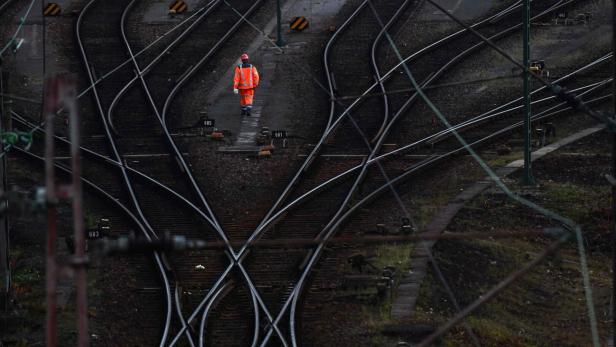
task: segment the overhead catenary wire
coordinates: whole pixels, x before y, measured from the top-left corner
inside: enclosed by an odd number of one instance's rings
[[[254,28],[265,36],[266,36],[266,39],[268,39],[264,32],[260,30],[255,26],[251,24],[253,27]],[[406,60],[403,60],[398,66],[402,65]],[[275,43],[272,40],[268,40],[274,45],[275,47]],[[279,47],[278,48],[282,53],[283,51],[283,49]],[[319,84],[322,90],[323,89],[322,85]],[[345,113],[346,114],[348,113],[348,109]],[[247,19],[243,18],[244,20],[248,21]],[[376,83],[375,84],[376,86]]]
[[[581,269],[584,285],[584,290],[586,298],[587,308],[594,347],[599,345],[598,330],[594,308],[592,292],[586,260],[586,256],[582,240],[581,231],[580,227],[573,221],[526,199],[512,192],[466,141],[455,129],[451,131],[457,139],[479,164],[482,168],[503,192],[512,199],[526,206],[535,210],[549,218],[560,222],[569,228],[576,236],[578,240],[578,249],[580,257]],[[425,94],[413,76],[408,65],[404,63],[403,68],[407,76],[413,87],[417,89],[420,96],[430,109],[441,121],[448,129],[454,128],[447,119]],[[520,67],[529,72],[528,68],[523,66],[493,43],[454,16],[439,5],[435,4],[433,0],[427,0],[453,19],[493,48]],[[596,112],[589,109],[581,100],[577,99],[575,105],[585,105],[582,107],[575,107],[575,108],[596,118],[603,120],[605,116],[598,116]],[[386,35],[389,42],[400,61],[404,60],[397,47],[389,35]],[[439,336],[445,333],[448,329],[443,330],[439,330]],[[544,80],[552,89],[555,93],[555,88],[548,82]],[[450,328],[452,325],[447,324],[446,327]],[[568,98],[567,102],[572,102]]]
[[[553,93],[557,95],[565,101],[572,107],[594,118],[607,124],[612,127],[616,127],[616,122],[610,118],[591,109],[575,95],[558,85],[552,83],[540,75],[533,73],[528,66],[525,66],[489,39],[451,13],[433,0],[426,0],[439,9],[443,13],[488,45],[502,56],[515,65],[550,89]]]

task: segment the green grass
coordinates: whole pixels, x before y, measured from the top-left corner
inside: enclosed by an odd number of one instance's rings
[[[609,200],[609,191],[603,187],[596,187],[580,186],[567,183],[546,182],[544,185],[546,194],[550,199],[550,205],[559,212],[577,222],[581,222],[589,218]]]

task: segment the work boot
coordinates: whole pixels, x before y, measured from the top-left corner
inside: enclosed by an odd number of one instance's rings
[[[241,110],[241,115],[246,115],[246,111],[243,107]]]
[[[249,108],[246,112],[246,114],[249,118],[251,115],[251,111]]]

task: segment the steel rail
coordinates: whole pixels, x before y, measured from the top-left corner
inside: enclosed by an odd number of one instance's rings
[[[201,7],[195,11],[191,15],[187,17],[151,42],[138,52],[134,55],[137,57],[141,55],[155,45],[160,41],[178,29],[198,15],[203,11],[208,9],[211,4],[217,0],[210,0],[209,3]],[[107,72],[99,78],[92,84],[87,87],[83,90],[77,95],[77,100],[85,95],[95,86],[101,83],[112,75],[118,71],[123,67],[131,62],[131,58],[128,58],[114,68]]]
[[[220,302],[224,296],[228,294],[233,288],[230,281],[222,285],[214,294],[214,300],[210,300],[206,306],[204,310],[199,329],[199,347],[203,347],[205,342],[205,324],[208,315],[212,307]],[[259,329],[255,329],[256,332]]]
[[[309,254],[309,260],[303,271],[301,276],[292,293],[285,304],[285,308],[279,313],[279,318],[285,313],[290,299],[291,301],[290,317],[289,322],[293,345],[297,346],[296,326],[295,325],[296,311],[299,295],[302,291],[305,280],[316,262],[319,258],[324,245],[322,242],[314,251]],[[361,165],[361,170],[357,176],[349,194],[353,194],[363,181],[367,172],[368,167],[367,163],[378,153],[391,127],[402,113],[403,114],[411,103],[413,99],[412,97],[393,117],[382,132],[381,136],[376,138],[377,142],[374,148],[370,150],[370,143],[366,143],[371,153]],[[330,232],[326,234],[326,238],[337,229],[330,229],[330,228],[340,216],[347,208],[346,202],[340,206],[336,213],[329,221],[316,238],[321,239],[328,229]],[[389,25],[382,25],[382,30],[379,34],[380,37],[387,33]],[[424,84],[424,87],[437,76],[432,75]],[[371,2],[368,2],[376,17],[377,15],[376,10]],[[349,117],[359,132],[360,129],[355,122],[349,113]],[[385,172],[379,162],[377,163],[384,176]],[[380,84],[383,92],[386,94],[386,90],[382,82]],[[332,89],[329,94],[334,98],[334,92]],[[373,49],[373,61],[375,58]],[[380,72],[377,78],[380,79]]]
[[[186,328],[189,326],[188,325],[184,317],[183,310],[182,312],[181,305],[180,288],[178,283],[176,282],[175,290],[174,291],[174,295],[176,314],[179,318],[182,325],[182,327]],[[189,343],[191,347],[195,347],[195,344],[193,340],[192,335],[189,330],[187,330],[186,335]]]
[[[387,80],[393,73],[397,69],[405,62],[422,55],[439,45],[447,42],[467,31],[464,29],[443,38],[413,54],[408,57],[402,62],[398,64],[379,80]],[[350,109],[357,105],[361,100],[361,96],[350,106],[343,113],[332,125],[333,115],[330,115],[330,120],[323,136],[320,142],[321,144],[329,134],[333,128],[343,117],[349,113]],[[327,181],[328,184],[347,176],[360,167],[356,167]],[[309,156],[302,167],[298,172],[293,180],[295,181],[307,167],[306,163],[310,163],[314,159]],[[570,4],[577,0],[571,0],[564,3],[561,1],[551,9],[551,11]],[[497,16],[498,14],[475,24],[473,26],[484,24]],[[251,241],[255,238],[254,232],[251,238],[240,252],[242,254]],[[319,186],[312,190],[309,194],[322,190],[325,186]],[[363,95],[370,92],[379,83],[374,83]],[[511,11],[520,5],[511,5],[506,11]],[[258,227],[257,232],[261,232],[264,228],[263,223]],[[292,181],[287,187],[287,191],[296,184]],[[315,156],[319,148],[315,148],[310,156]],[[283,215],[283,212],[275,214],[277,218]],[[338,30],[331,39],[334,40],[338,34]],[[283,195],[276,204],[277,205],[284,199]],[[275,205],[268,214],[269,215],[276,209]],[[264,222],[271,223],[272,219],[266,219]],[[326,74],[329,78],[331,75],[327,69]],[[330,86],[333,89],[330,78],[329,80]],[[362,9],[359,8],[355,11],[357,12]],[[289,193],[287,192],[282,194],[285,195]],[[382,158],[374,158],[379,160]],[[280,321],[277,318],[276,322]]]
[[[271,216],[290,193],[291,189],[296,186],[299,179],[308,168],[318,155],[324,143],[341,121],[350,114],[350,111],[363,102],[366,96],[383,81],[387,81],[395,72],[399,68],[405,63],[418,58],[467,32],[467,29],[461,29],[430,44],[410,55],[403,61],[397,64],[392,68],[376,82],[372,85],[350,105],[332,122],[334,116],[330,113],[329,119],[326,127],[320,139],[315,146],[293,178],[282,193],[276,202],[270,209],[249,240],[256,238],[263,228],[265,223],[269,220]],[[499,15],[497,14],[471,25],[471,29],[485,24]],[[327,59],[331,43],[336,39],[338,32],[337,30],[329,41],[324,55]],[[326,61],[326,76],[328,80],[329,89],[333,89],[330,72]],[[514,5],[508,9],[512,10],[521,6],[518,1],[518,5]],[[349,23],[346,22],[338,29],[341,30]],[[366,6],[367,2],[361,4],[361,6]],[[333,105],[335,100],[329,101]],[[355,11],[357,12],[362,9],[359,8]],[[570,2],[577,0],[569,0]]]
[[[346,28],[368,3],[368,1],[366,0],[358,7],[351,17],[347,19],[341,28],[336,32],[326,48],[326,53],[331,49],[334,38],[342,31],[342,28]],[[407,6],[408,2],[406,0],[403,5],[401,5],[395,16],[391,18],[390,23],[392,23],[401,14],[401,10]],[[351,198],[357,186],[355,185],[348,193],[344,201],[346,201],[340,206],[344,206]],[[329,122],[332,121],[335,110],[335,101],[332,97],[331,102],[330,117]],[[248,248],[243,246],[238,255],[235,255],[236,259],[239,257],[243,257],[247,252]],[[237,265],[245,276],[248,276],[240,261],[236,261]],[[270,332],[277,329],[277,322],[271,322],[271,318],[270,320],[273,329],[270,329]],[[330,90],[334,90],[332,80],[328,79]],[[268,335],[262,344],[262,346],[266,344],[270,335]],[[329,71],[329,66],[326,64],[326,70]],[[328,52],[324,55],[328,57]],[[377,41],[380,37],[382,36],[378,36]],[[279,332],[276,333],[281,336]],[[248,244],[249,240],[246,244]],[[267,312],[268,316],[269,312]]]
[[[134,83],[138,78],[144,86],[150,105],[155,113],[166,135],[170,145],[171,151],[176,157],[181,157],[181,154],[165,125],[160,121],[160,117],[157,108],[145,83],[144,76],[148,72],[176,45],[185,39],[186,37],[194,28],[198,24],[218,5],[220,1],[216,2],[211,6],[177,38],[143,70],[140,68],[132,49],[128,41],[125,30],[126,20],[129,10],[134,5],[136,0],[132,0],[127,7],[122,16],[120,25],[121,31],[121,37],[138,75],[127,83],[114,98],[108,112],[108,119],[111,120],[116,107],[126,92]],[[227,241],[226,235],[222,232],[221,228],[200,189],[196,189],[201,202],[207,211],[209,217],[207,221],[219,234],[223,241]],[[197,185],[185,162],[183,162],[183,168],[192,185]]]
[[[144,235],[149,241],[153,238],[158,238],[152,227],[147,220],[142,210],[125,167],[121,161],[121,157],[105,115],[98,92],[96,85],[92,90],[96,105],[105,130],[106,137],[117,162],[120,163],[120,168],[124,182],[134,207],[145,227],[145,231]],[[165,325],[161,336],[160,347],[164,346],[169,334],[171,324],[172,304],[172,295],[169,280],[162,263],[158,261],[158,267],[165,287],[166,297],[166,304]],[[76,40],[82,57],[84,66],[91,84],[94,85],[94,79],[87,55],[81,37],[81,29],[84,16],[90,8],[97,0],[90,0],[84,7],[79,14],[75,27]]]
[[[219,233],[224,242],[228,244],[228,252],[234,256],[232,260],[240,269],[252,294],[251,298],[255,298],[272,324],[272,319],[268,309],[257,290],[247,272],[243,267],[241,263],[237,262],[238,259],[224,232],[217,221],[193,175],[183,156],[177,146],[168,129],[166,122],[166,118],[167,112],[176,94],[195,74],[218,50],[240,26],[243,22],[237,21],[217,42],[176,84],[166,99],[161,116],[151,94],[148,84],[145,80],[143,71],[141,70],[137,61],[133,58],[133,63],[137,71],[138,75],[151,106],[155,113],[167,138],[169,144],[175,153],[176,157],[181,164],[195,191],[199,196],[203,204],[206,208],[210,216],[215,223],[215,227]],[[244,15],[247,16],[254,12],[263,2],[259,0],[254,2]],[[132,50],[124,31],[124,25],[122,25],[122,36],[130,56],[133,55]],[[284,346],[287,344],[282,334],[278,329],[278,334]],[[259,322],[259,310],[255,311],[255,322]],[[114,102],[121,96],[119,93]],[[110,108],[109,115],[114,111]],[[125,23],[125,15],[122,22]],[[255,323],[255,329],[259,328]],[[210,7],[214,8],[216,4]]]
[[[188,174],[195,191],[199,194],[203,201],[205,200],[198,185],[190,173],[190,169],[186,163],[169,132],[166,123],[167,112],[175,95],[184,85],[211,57],[228,38],[231,35],[239,28],[242,22],[237,22],[200,60],[200,61],[191,68],[174,87],[165,102],[161,115],[156,107],[152,97],[147,83],[144,78],[145,73],[141,71],[136,60],[132,59],[137,71],[138,77],[141,81],[147,96],[156,114],[159,119],[170,144],[176,152],[176,156]],[[250,289],[252,298],[255,298],[268,318],[270,324],[272,321],[271,315],[248,274],[239,261],[241,257],[236,254],[229,243],[221,228],[219,227],[219,232],[223,238],[224,242],[228,244],[228,251],[232,256],[234,264],[239,267]],[[250,15],[263,2],[260,0],[254,3],[243,16]],[[285,346],[287,345],[281,332],[278,330],[279,337]],[[132,51],[125,36],[124,35],[125,44],[132,55]],[[255,311],[255,321],[258,322],[259,310]],[[120,95],[119,93],[114,101],[114,105]],[[208,209],[213,217],[213,213],[205,203]],[[215,291],[217,287],[213,287],[210,291]],[[182,327],[179,334],[186,329]],[[255,324],[255,329],[258,329],[258,324]],[[126,85],[121,94],[127,89]],[[255,336],[258,336],[258,332],[255,332]],[[189,318],[189,323],[192,319],[193,318]]]
[[[373,42],[370,53],[371,57],[372,68],[375,75],[383,96],[383,120],[381,126],[373,137],[370,142],[375,143],[383,132],[388,122],[389,112],[389,100],[384,83],[381,79],[381,74],[377,60],[377,53],[378,47],[385,33],[406,9],[410,1],[406,0],[393,16],[391,20],[386,23]]]
[[[448,153],[428,159],[418,165],[413,167],[401,175],[391,180],[387,183],[372,192],[347,210],[330,228],[322,238],[308,263],[302,277],[288,298],[292,299],[291,306],[290,321],[294,324],[298,300],[311,268],[315,265],[319,255],[323,250],[331,236],[340,228],[341,224],[347,220],[360,208],[373,200],[379,195],[388,191],[403,180],[409,178],[409,176],[421,170],[429,168],[436,164],[465,150],[465,147],[461,147]],[[522,126],[524,122],[518,122],[517,124],[510,126],[469,145],[473,147],[479,145],[505,133],[507,133]],[[533,121],[540,120],[552,116],[557,113],[569,111],[569,107],[554,113],[533,117]],[[589,104],[598,101],[607,101],[611,96],[607,95],[596,99],[587,101]],[[285,313],[288,306],[286,302],[281,311],[280,317]],[[294,331],[294,326],[292,326],[290,331]]]
[[[456,56],[456,57],[440,69],[438,73],[432,75],[424,82],[423,86],[426,86],[438,77],[456,61],[471,53],[471,51]],[[274,218],[270,216],[262,222],[255,232],[258,235],[274,221],[282,216],[282,213],[275,213]],[[341,121],[343,117],[350,115],[350,110],[356,106],[359,102],[359,97],[358,100],[346,109],[336,122]],[[348,170],[344,173],[335,177],[336,180],[347,176],[361,167],[357,166]],[[417,93],[414,93],[414,95],[410,97],[402,107],[401,110],[408,108],[417,97]],[[402,151],[404,147],[375,158],[376,160],[380,160],[386,157]],[[386,135],[402,112],[399,111],[397,116],[394,117],[387,128],[384,133]],[[424,48],[419,51],[410,55],[404,61],[409,61],[412,57],[417,57],[419,53],[425,50],[427,48]],[[398,66],[396,66],[385,75],[382,77],[384,79],[391,75]],[[375,83],[364,93],[364,95],[378,85]],[[492,16],[474,25],[484,23],[494,16]],[[371,159],[368,161],[367,165],[372,165],[375,161]],[[479,48],[482,44],[478,44],[470,48],[475,49]],[[436,42],[445,43],[449,41],[441,39]],[[567,5],[578,0],[570,0],[564,5]],[[557,5],[558,6],[547,11],[558,9],[561,5]],[[426,46],[434,49],[433,44]],[[316,145],[311,155],[314,153],[318,145]],[[316,187],[316,190],[322,190],[322,187]],[[375,146],[375,150],[379,150],[379,146]],[[331,179],[326,182],[332,183],[332,179]],[[544,13],[541,15],[545,15],[548,13]],[[285,210],[284,207],[281,211]]]
[[[150,105],[155,114],[166,137],[171,150],[180,163],[183,170],[198,196],[202,205],[207,211],[207,216],[198,211],[205,219],[217,232],[223,241],[228,244],[229,240],[219,224],[202,191],[198,186],[190,169],[176,145],[165,123],[161,120],[161,116],[152,97],[149,89],[144,77],[175,45],[185,40],[188,36],[196,27],[205,18],[220,4],[220,0],[215,2],[199,17],[185,30],[147,66],[142,70],[138,63],[125,31],[127,16],[130,9],[135,5],[135,0],[132,0],[123,13],[120,24],[121,36],[124,44],[138,75],[127,83],[115,97],[108,111],[108,118],[111,122],[115,107],[119,101],[138,78],[145,92]],[[190,345],[194,347],[195,345],[189,330],[183,313],[181,312],[179,295],[176,295],[176,308]],[[255,321],[258,321],[258,311],[255,311]],[[198,341],[203,341],[200,337]]]
[[[149,73],[166,55],[170,53],[173,48],[185,40],[188,35],[214,10],[220,5],[221,0],[211,0],[206,10],[201,14],[168,45],[151,61],[142,69],[137,69],[136,74],[130,81],[126,83],[113,100],[109,109],[113,110],[117,105],[120,100],[125,94],[137,81],[141,79],[142,75]],[[126,19],[127,11],[125,11],[122,16],[120,25],[123,42],[129,52],[129,58],[125,61],[136,66],[136,59],[139,53],[134,53],[130,47],[127,40],[124,27]],[[119,133],[113,124],[113,112],[108,111],[107,117],[109,123],[116,134],[120,134]],[[133,6],[135,1],[132,0],[128,6]]]
[[[321,184],[306,192],[292,201],[274,214],[269,224],[274,223],[284,216],[292,208],[296,207],[320,192],[321,191],[326,189],[330,186],[349,177],[351,173],[362,168],[358,165],[325,181]],[[380,161],[388,158],[394,155],[402,155],[402,152],[406,152],[422,144],[426,143],[437,135],[433,134],[416,141],[399,149],[394,152],[389,152],[376,157],[368,161],[370,165],[372,165]],[[593,90],[604,85],[606,83],[611,80],[611,78],[605,81],[594,83],[588,86],[578,88],[574,91],[583,90],[589,88]],[[512,108],[501,111],[504,113],[514,111],[516,108]],[[552,99],[551,97],[536,101],[548,101]],[[562,106],[566,103],[561,103],[556,106]]]
[[[376,76],[377,81],[381,87],[383,92],[387,92],[381,79],[381,77],[375,54],[377,45],[380,41],[387,30],[406,8],[408,4],[408,0],[400,5],[398,10],[381,30],[373,42],[371,49],[371,57]],[[356,178],[334,215],[329,220],[325,229],[342,214],[365,177],[368,157],[359,165],[363,168]],[[294,317],[294,306],[293,304],[290,316],[290,333],[293,346],[297,347],[297,338],[295,330]],[[330,114],[334,113],[336,108],[335,95],[336,91],[332,86],[331,80],[332,76],[328,73],[327,77],[330,87],[329,93],[331,100],[331,104]],[[296,296],[294,291],[298,288],[296,284],[292,293],[286,300],[283,308],[277,317],[277,320],[281,319],[288,306],[289,299]],[[380,134],[373,139],[381,143],[383,138],[386,136],[387,130],[382,127],[379,131]],[[324,60],[325,69],[329,71],[329,49],[324,54]],[[388,108],[388,101],[386,97],[386,93],[384,93],[385,108],[386,112],[383,118],[387,118]],[[271,329],[263,341],[262,346],[266,345],[271,335]],[[311,263],[314,258],[314,252],[307,254],[310,261],[307,266],[311,266]],[[347,24],[357,16],[358,12],[356,12],[347,20]],[[370,5],[371,9],[375,10],[369,0],[362,5]],[[362,132],[355,122],[352,118],[351,118],[358,132]],[[327,47],[331,47],[334,41],[330,40]],[[347,27],[339,29],[344,31]],[[386,122],[382,124],[385,126]]]
[[[458,124],[450,129],[456,130],[459,134],[473,129],[481,125],[487,121],[493,120],[494,118],[506,115],[522,109],[524,105],[520,105],[484,116],[474,118],[472,122],[469,122],[463,125]],[[583,92],[577,96],[581,96],[587,93],[586,92],[595,90],[599,88],[604,87],[612,82],[613,78],[608,78],[608,79],[570,90],[573,92]],[[545,98],[531,102],[532,105],[538,104],[543,102],[557,100],[558,96],[550,96]],[[449,136],[441,137],[425,142],[431,146],[432,146],[449,138]],[[557,104],[557,106],[567,105],[565,101]],[[448,135],[451,133],[449,133],[444,135]]]
[[[442,42],[447,41],[447,38],[455,37],[455,33],[452,37],[452,35],[449,36],[445,39],[440,40],[439,42]],[[330,128],[331,124],[331,120],[333,116],[333,114],[330,118],[330,122],[328,124],[328,128]],[[330,84],[330,88],[334,89],[333,88],[330,78],[329,82]],[[337,31],[334,35],[335,36],[331,39],[334,39],[338,32]],[[246,246],[240,252],[240,254],[245,250]],[[357,13],[360,9],[361,11],[361,6],[356,11]],[[389,76],[392,73],[393,69],[389,72]],[[300,169],[298,172],[298,174],[300,174],[302,170]],[[461,29],[460,33],[465,31]],[[330,74],[328,71],[327,75],[330,76]],[[381,79],[383,79],[387,78],[386,76]],[[292,186],[294,184],[291,184],[288,186]],[[484,21],[480,23],[484,23],[486,21]],[[276,208],[272,208],[273,211]],[[369,89],[366,93],[370,91]],[[348,112],[348,110],[344,112]],[[305,161],[308,162],[309,160]],[[278,321],[277,319],[276,323]],[[332,102],[333,104],[333,99]]]
[[[160,182],[133,168],[127,166],[126,169],[132,174],[138,176],[169,194],[173,197],[184,203],[189,207],[193,209],[196,213],[200,213],[203,218],[207,218],[202,210],[201,210],[190,201],[175,191],[166,186]],[[119,167],[120,163],[97,152],[91,150],[81,145],[80,150],[90,156],[107,164],[115,167]],[[21,124],[31,128],[35,128],[33,124],[14,112],[12,112],[14,119]],[[253,338],[253,345],[257,344],[259,334],[259,330],[256,328]],[[70,141],[64,138],[54,135],[55,139],[66,144],[70,144]],[[182,318],[183,329],[189,328],[182,316]],[[107,193],[106,193],[112,201],[119,202],[116,198]],[[259,309],[256,304],[256,299],[253,298],[253,304],[255,311]],[[178,305],[177,292],[177,285],[176,288],[176,305]],[[45,131],[41,129],[36,130],[45,134]],[[232,265],[228,267],[227,272],[232,269]],[[197,309],[198,312],[201,309]],[[257,326],[259,325],[257,320]]]
[[[155,187],[170,195],[172,197],[185,204],[201,216],[200,217],[207,220],[209,217],[205,214],[206,213],[188,199],[179,193],[163,183],[149,176],[141,171],[124,164],[125,168],[129,173],[141,178]],[[81,151],[97,160],[109,165],[119,168],[122,164],[114,159],[110,158],[83,146],[79,146]],[[35,126],[24,118],[13,112],[13,119],[20,123],[32,128]],[[66,144],[70,144],[70,141],[64,138],[54,135],[55,139]],[[35,129],[42,133],[46,132],[42,129]]]
[[[137,216],[133,214],[128,207],[127,207],[106,191],[91,181],[83,177],[81,177],[82,182],[89,188],[95,191],[109,201],[124,213],[138,228],[147,239],[151,240],[149,233]],[[167,307],[171,307],[170,290],[169,292],[170,285],[167,278],[163,262],[159,253],[155,251],[154,256],[157,267],[160,272],[164,282],[167,300],[166,301]],[[29,156],[44,163],[45,159],[42,157],[18,147],[13,147],[19,152],[27,156]],[[64,166],[54,162],[54,167],[62,171],[66,174],[70,175],[72,171]]]
[[[446,153],[430,157],[412,166],[403,173],[373,191],[348,209],[348,211],[337,222],[331,229],[335,230],[358,209],[375,199],[377,195],[381,194],[392,186],[398,184],[411,175],[428,168],[457,154],[465,150],[465,146],[461,146]],[[512,131],[522,126],[524,122],[520,121],[492,133],[469,144],[470,147],[476,147],[496,138]],[[547,110],[543,113],[534,115],[531,120],[534,122],[539,121],[570,110],[566,107],[551,113],[547,113],[553,110]],[[610,95],[605,95],[586,101],[592,104],[603,102],[609,99]]]
[[[208,218],[203,211],[192,202],[174,190],[165,185],[159,181],[132,167],[126,166],[128,172],[143,179],[147,182],[158,188],[185,204],[204,219]],[[115,167],[119,167],[121,164],[114,160],[97,152],[93,151],[88,148],[81,146],[80,150],[86,154],[108,165]],[[13,111],[13,118],[19,123],[31,128],[36,126]],[[54,135],[55,139],[66,144],[70,144],[70,141],[64,138]],[[182,329],[188,328],[185,320],[182,315],[180,318],[183,325]],[[253,340],[258,339],[258,330],[255,330],[254,336],[256,336]],[[45,130],[39,128],[35,130],[45,134]],[[176,305],[178,305],[178,300],[176,297]],[[254,303],[256,308],[256,300]],[[257,343],[254,341],[253,345]],[[117,201],[116,198],[112,198]],[[258,314],[256,318],[258,320]]]
[[[553,83],[560,83],[569,79],[580,73],[592,68],[596,66],[604,63],[609,62],[613,55],[613,53],[608,53],[602,57],[597,59],[590,63],[582,67],[555,80]],[[482,114],[474,118],[465,120],[462,122],[457,124],[456,126],[461,126],[465,125],[469,123],[473,123],[477,120],[483,117],[496,113],[506,107],[519,102],[524,98],[519,97]],[[442,135],[429,142],[430,144],[434,143],[439,142],[442,138],[450,136],[451,132],[445,133],[445,131]],[[548,88],[544,85],[536,89],[531,92],[531,96],[547,89]],[[551,98],[556,98],[558,97],[552,94]]]
[[[480,44],[472,47],[461,54],[444,66],[435,74],[430,77],[426,84],[431,82],[454,62],[460,59],[482,45]],[[297,302],[297,298],[293,298],[293,302],[291,318],[291,326],[292,336],[294,337],[293,333],[294,327],[294,309]],[[533,18],[540,18],[545,15],[549,13],[559,6],[563,2],[561,1],[551,8],[545,11],[541,14]],[[515,29],[515,28],[520,26],[519,25],[513,27],[498,34],[493,36],[499,37]],[[312,259],[318,256],[323,247],[319,247],[316,251],[312,253]],[[378,144],[368,160],[371,160],[378,150],[380,144]],[[393,118],[389,125],[390,128],[394,123],[397,118],[402,112],[399,112],[399,114]],[[308,266],[305,268],[305,272],[310,270],[314,262],[310,261]],[[388,132],[389,128],[384,132],[384,134],[381,138],[381,143],[385,138]],[[306,276],[302,276],[300,287],[302,286]],[[368,163],[366,163],[361,171],[364,172],[368,165]],[[298,295],[301,291],[294,291],[294,295]],[[358,179],[362,179],[362,173],[359,174]],[[281,311],[279,316],[280,318],[285,311]],[[412,97],[409,101],[413,101]],[[296,339],[293,339],[294,344]],[[404,108],[399,111],[403,111]],[[323,232],[325,232],[325,228]],[[417,94],[413,95],[416,96]]]

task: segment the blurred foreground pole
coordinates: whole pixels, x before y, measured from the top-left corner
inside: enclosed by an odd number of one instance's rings
[[[48,347],[56,347],[56,297],[57,275],[56,252],[56,195],[54,165],[54,125],[53,120],[55,111],[58,107],[59,100],[58,89],[58,80],[49,78],[45,81],[44,90],[44,106],[43,110],[45,119],[45,177],[47,208],[47,227],[46,266],[46,343]]]
[[[0,217],[0,302],[2,305],[0,309],[5,310],[8,308],[8,298],[11,282],[9,263],[10,241],[9,237],[8,218],[4,213]],[[5,125],[4,123],[6,118],[4,94],[5,90],[4,89],[5,81],[1,57],[0,60],[0,132],[4,131]],[[2,158],[0,161],[0,181],[2,191],[6,192],[7,185],[6,176],[6,157],[3,145],[0,144],[0,154]],[[2,322],[3,326],[6,322]]]
[[[284,41],[282,37],[282,20],[281,7],[280,0],[277,0],[277,39],[276,44],[278,47],[282,47],[285,45]]]
[[[89,346],[87,304],[87,283],[85,266],[87,262],[85,251],[85,239],[81,177],[81,165],[79,143],[80,133],[79,128],[78,109],[76,103],[76,92],[74,82],[64,76],[46,79],[45,88],[45,104],[44,108],[46,137],[45,146],[45,161],[48,228],[46,274],[47,306],[46,339],[47,347],[55,347],[57,343],[56,328],[56,311],[58,266],[56,254],[57,240],[56,217],[58,198],[55,182],[54,161],[55,152],[54,143],[54,116],[61,106],[69,113],[71,150],[71,159],[72,181],[69,188],[61,190],[68,193],[67,197],[62,193],[63,198],[69,197],[72,201],[73,221],[75,246],[73,259],[69,265],[74,269],[74,274],[76,290],[76,304],[77,346],[84,347]]]
[[[89,346],[88,325],[87,298],[87,287],[86,268],[87,260],[85,252],[85,238],[81,176],[80,137],[78,110],[76,103],[76,90],[73,82],[66,89],[62,99],[66,109],[69,113],[69,117],[71,148],[72,185],[71,190],[75,247],[73,267],[75,267],[76,295],[76,310],[78,337],[77,346],[82,347]]]
[[[614,317],[614,305],[616,305],[616,186],[612,185],[612,303],[611,307],[612,329],[612,346],[616,346],[616,320]],[[616,120],[616,54],[612,55],[612,67],[615,79],[612,82],[612,101],[614,109],[612,111],[614,112],[613,116]],[[612,0],[612,52],[616,53],[616,0]],[[612,132],[612,177],[616,177],[616,132]]]

